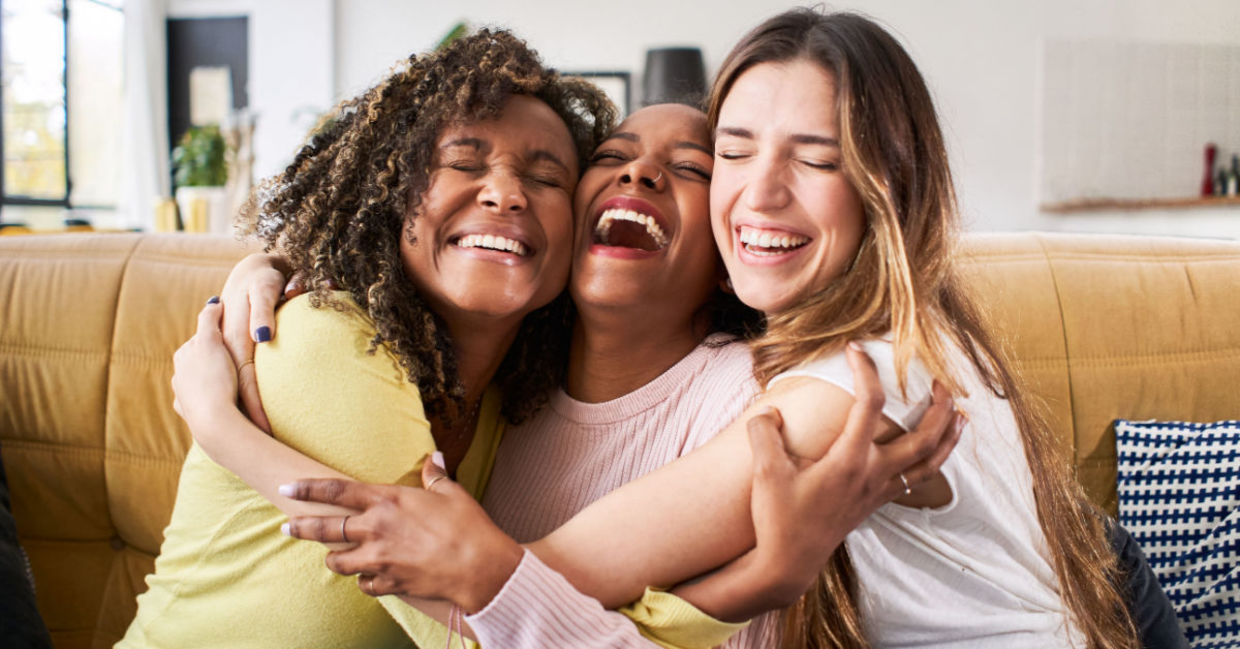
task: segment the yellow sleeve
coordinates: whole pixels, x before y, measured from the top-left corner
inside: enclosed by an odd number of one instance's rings
[[[417,388],[409,382],[393,355],[383,345],[368,353],[375,329],[360,308],[343,292],[335,292],[336,304],[313,308],[305,295],[286,302],[277,315],[277,337],[256,349],[256,367],[261,397],[276,437],[293,448],[361,481],[419,486],[422,460],[436,448]],[[484,493],[504,427],[500,412],[501,394],[491,387],[484,395],[474,439],[457,472],[457,481],[478,499]],[[393,596],[378,598],[391,617],[418,645],[428,647],[445,644],[447,627]]]
[[[626,606],[619,611],[631,619],[643,636],[662,647],[669,649],[705,649],[723,644],[734,634],[747,626],[749,622],[739,623],[728,623],[714,619],[685,600],[670,593],[652,588],[647,588],[642,598]]]
[[[393,357],[383,345],[368,353],[374,330],[365,314],[342,291],[333,294],[340,304],[311,308],[308,295],[288,301],[277,313],[278,336],[256,348],[255,362],[260,392],[275,437],[291,447],[350,476],[367,482],[420,484],[420,461],[436,449],[416,386],[410,383]]]

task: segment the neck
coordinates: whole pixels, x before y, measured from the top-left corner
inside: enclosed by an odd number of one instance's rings
[[[642,309],[580,308],[574,329],[566,381],[566,392],[575,399],[589,403],[595,403],[616,399],[640,388],[656,378],[689,354],[704,337],[699,327],[695,327],[692,314],[677,322]]]
[[[521,320],[477,318],[463,318],[445,323],[454,344],[458,376],[465,391],[466,409],[476,404],[501,364],[507,351],[515,339]]]

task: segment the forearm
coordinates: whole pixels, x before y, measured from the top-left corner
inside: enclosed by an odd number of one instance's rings
[[[528,546],[548,565],[564,575],[577,589],[599,599],[605,607],[613,608],[638,598],[646,586],[672,586],[722,566],[751,548],[755,539],[750,508],[752,457],[744,422],[755,412],[769,404],[785,414],[785,436],[790,453],[813,460],[824,455],[841,428],[853,399],[847,392],[816,380],[811,384],[789,380],[763,398],[708,444],[597,501],[549,536]]]
[[[672,590],[672,594],[683,599],[711,617],[726,622],[743,622],[754,618],[761,614],[787,606],[802,593],[796,587],[778,580],[778,571],[773,567],[765,565],[755,551],[750,551],[719,569],[680,585]]]
[[[192,424],[196,432],[204,431],[195,439],[212,460],[235,474],[245,483],[286,514],[292,516],[316,515],[325,516],[352,513],[348,509],[332,505],[291,500],[278,493],[278,486],[306,478],[346,478],[350,477],[299,452],[260,430],[234,407],[220,408],[203,420]]]

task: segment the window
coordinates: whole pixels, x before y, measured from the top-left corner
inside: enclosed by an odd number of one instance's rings
[[[2,128],[0,132],[0,147],[3,151],[3,173],[0,177],[0,189],[5,204],[104,207],[116,205],[119,182],[123,57],[123,15],[120,0],[3,0],[0,22]]]

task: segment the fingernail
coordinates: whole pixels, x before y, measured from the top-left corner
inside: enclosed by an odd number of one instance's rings
[[[206,303],[209,304],[217,304],[221,301],[220,300],[219,296],[213,296],[208,299]]]
[[[271,341],[271,332],[269,326],[260,326],[255,330],[254,335],[255,341],[261,343]]]
[[[280,529],[281,533],[287,536],[291,536],[290,527],[290,523],[286,522],[281,525]]]
[[[295,488],[293,484],[283,484],[278,487],[278,491],[279,495],[286,497],[292,497],[295,493]]]
[[[848,342],[848,347],[858,352],[862,352],[864,351],[860,343],[854,340]]]
[[[446,464],[442,452],[436,451],[432,453],[431,460],[433,464],[446,472]]]

